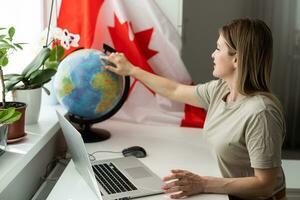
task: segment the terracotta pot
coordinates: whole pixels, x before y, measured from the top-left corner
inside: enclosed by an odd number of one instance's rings
[[[17,142],[21,140],[25,137],[25,114],[26,104],[21,102],[6,102],[6,108],[11,107],[17,108],[15,109],[23,114],[22,115],[21,118],[17,121],[9,125],[8,129],[7,142],[8,143],[12,143]],[[0,103],[0,106],[2,106],[2,103]]]

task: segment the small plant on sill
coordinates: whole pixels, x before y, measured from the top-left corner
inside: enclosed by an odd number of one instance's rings
[[[42,33],[44,33],[41,39],[42,44],[47,44],[46,38],[50,37],[50,43],[42,48],[38,54],[28,66],[23,70],[21,74],[10,74],[4,75],[4,79],[6,82],[6,91],[30,89],[40,88],[41,87],[45,90],[47,94],[50,94],[49,90],[42,86],[51,80],[52,76],[56,74],[57,67],[63,58],[65,53],[65,49],[67,50],[71,47],[78,47],[79,35],[74,34],[70,33],[65,29],[63,30],[59,28],[53,28],[53,31],[48,33],[47,29]],[[50,35],[46,36],[46,33]]]
[[[6,93],[5,88],[6,88],[4,75],[3,72],[3,67],[7,66],[9,62],[9,56],[15,51],[24,49],[22,47],[22,45],[25,43],[15,43],[14,41],[15,29],[14,27],[10,27],[7,31],[7,28],[0,28],[0,74],[2,90],[1,92],[2,94],[2,104],[0,107],[1,108],[5,109],[7,105],[6,104]]]

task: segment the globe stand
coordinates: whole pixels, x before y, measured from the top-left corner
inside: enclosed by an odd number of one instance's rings
[[[95,123],[96,123],[104,121],[108,119],[114,115],[121,108],[128,96],[130,87],[130,77],[125,75],[124,79],[123,92],[121,97],[114,107],[107,113],[104,115],[100,117],[93,119],[89,119],[73,114],[69,112],[67,115],[70,121],[74,123],[75,128],[80,132],[83,139],[85,143],[88,143],[102,141],[107,139],[110,138],[110,132],[106,130],[98,128],[90,127]],[[105,44],[104,43],[103,48],[105,50],[104,53],[110,52],[111,53],[116,52],[113,48]],[[86,50],[78,50],[81,51],[97,51],[95,50],[88,50],[84,49]],[[107,65],[111,65],[114,66],[114,64],[112,63],[107,63]],[[69,57],[70,59],[70,55],[64,60],[65,62]],[[98,52],[100,57],[101,53]],[[99,60],[98,58],[97,56],[97,60]],[[99,67],[98,65],[95,67]]]
[[[68,118],[69,118],[71,122],[75,123],[74,126],[81,134],[82,137],[84,142],[87,143],[91,143],[96,142],[103,141],[110,138],[111,135],[110,132],[104,129],[92,127],[92,124],[95,123],[91,121],[93,120],[87,120],[76,116],[72,114],[68,113]]]

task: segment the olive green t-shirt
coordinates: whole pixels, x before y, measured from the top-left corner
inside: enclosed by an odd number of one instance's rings
[[[199,84],[196,88],[196,94],[199,100],[200,106],[206,110],[207,114],[203,130],[206,137],[211,144],[216,153],[219,166],[223,177],[248,177],[254,175],[254,168],[265,169],[277,167],[281,167],[281,150],[285,129],[283,117],[281,113],[270,98],[262,95],[247,97],[239,101],[227,103],[223,99],[229,93],[229,89],[225,81],[219,80],[215,80],[204,84]],[[282,170],[278,177],[278,181],[274,193],[281,189],[285,186],[284,174]]]

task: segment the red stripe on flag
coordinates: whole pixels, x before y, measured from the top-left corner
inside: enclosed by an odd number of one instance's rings
[[[80,36],[79,47],[90,48],[94,39],[94,35],[97,18],[100,9],[104,1],[105,0],[62,0],[59,16],[57,21],[58,27],[68,29],[68,31],[77,34],[79,34]],[[71,52],[72,50],[68,51]]]
[[[195,107],[187,104],[185,106],[185,115],[181,122],[181,127],[188,127],[203,128],[205,120],[206,115],[206,111],[204,109]]]

